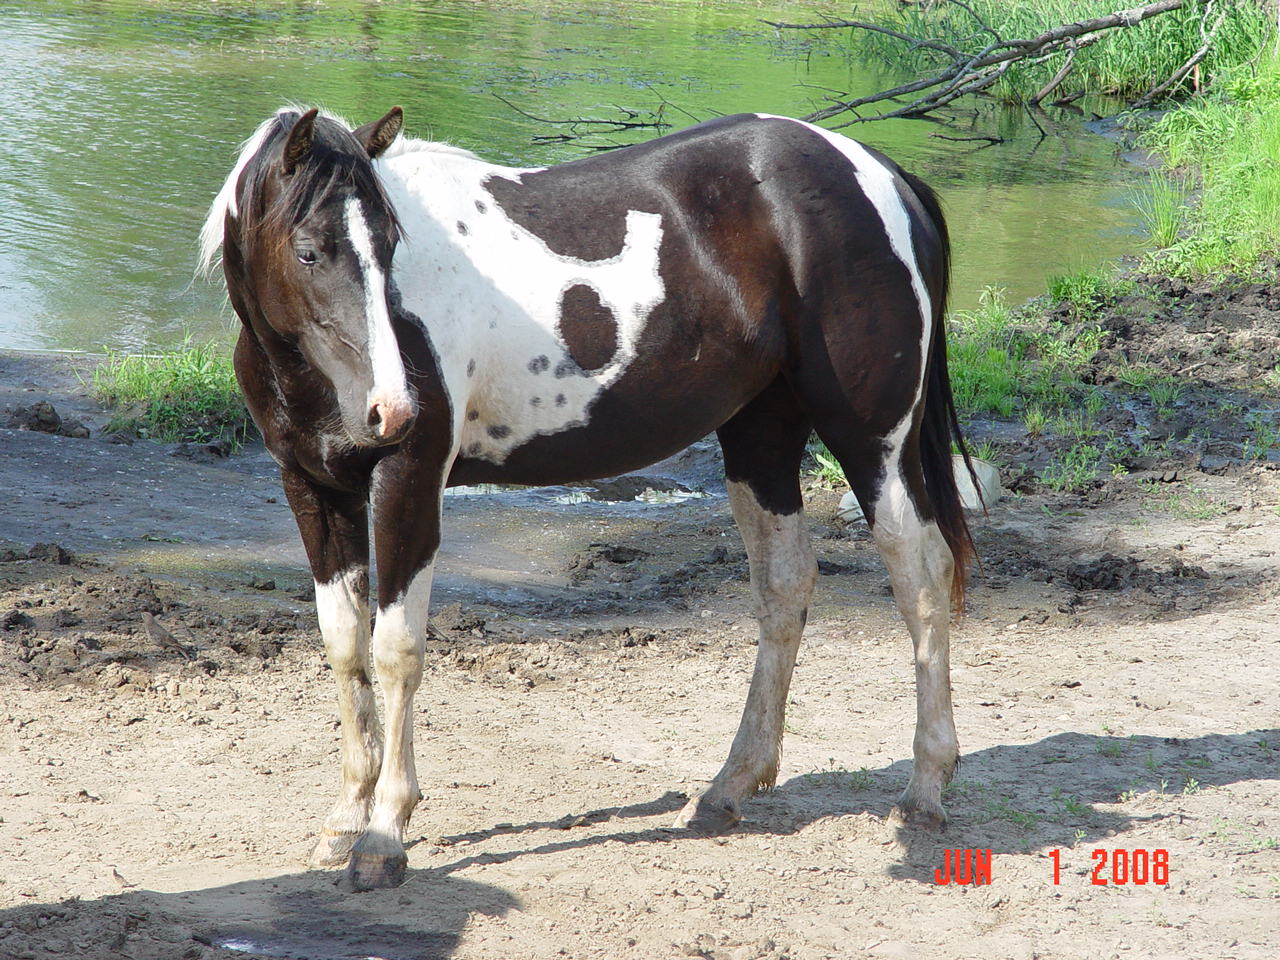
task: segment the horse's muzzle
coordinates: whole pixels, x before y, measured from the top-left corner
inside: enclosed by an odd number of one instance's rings
[[[399,392],[394,394],[383,394],[371,398],[367,423],[378,444],[382,445],[394,443],[402,440],[414,421],[417,413],[417,404],[415,398],[409,393]]]

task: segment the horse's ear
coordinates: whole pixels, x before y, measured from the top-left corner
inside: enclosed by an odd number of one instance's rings
[[[401,106],[393,106],[383,118],[364,125],[353,131],[353,135],[364,145],[371,159],[375,159],[385,151],[400,133],[403,126],[403,112]]]
[[[282,155],[282,168],[286,175],[293,173],[295,169],[311,151],[314,125],[319,109],[312,108],[298,118],[287,136]]]

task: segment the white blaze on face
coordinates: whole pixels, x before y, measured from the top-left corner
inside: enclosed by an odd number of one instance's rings
[[[368,354],[372,370],[373,382],[368,399],[371,407],[376,402],[387,404],[410,404],[403,362],[387,309],[386,278],[375,259],[372,239],[358,199],[352,196],[346,201],[345,214],[349,239],[357,256],[364,288]]]

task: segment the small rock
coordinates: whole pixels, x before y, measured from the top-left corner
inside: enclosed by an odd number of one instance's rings
[[[79,420],[63,420],[59,431],[60,435],[71,438],[82,439],[90,438],[90,430],[86,424]]]
[[[31,617],[23,613],[19,610],[13,608],[0,619],[0,628],[7,631],[17,628],[32,628],[35,624]]]
[[[218,440],[208,443],[200,444],[183,442],[178,444],[171,452],[172,456],[180,457],[200,463],[210,463],[219,462],[230,455],[231,447],[226,440]]]
[[[4,426],[14,429],[57,434],[62,426],[62,419],[51,404],[46,401],[38,401],[30,407],[20,406],[13,409],[4,422]]]
[[[57,543],[35,543],[28,552],[27,557],[34,560],[44,560],[62,565],[68,565],[71,561],[71,554]]]
[[[80,617],[72,611],[64,608],[55,611],[53,618],[53,622],[54,626],[62,628],[76,626],[82,622]]]

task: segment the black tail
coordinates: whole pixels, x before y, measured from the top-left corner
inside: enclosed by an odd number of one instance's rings
[[[951,446],[954,441],[977,488],[977,482],[957,416],[948,373],[945,324],[946,302],[950,279],[951,250],[948,231],[937,194],[919,179],[903,171],[902,175],[920,201],[937,232],[941,248],[940,276],[925,279],[934,292],[932,342],[926,362],[928,366],[920,438],[920,454],[926,487],[936,521],[954,557],[952,600],[962,610],[969,561],[976,553],[954,476]]]

